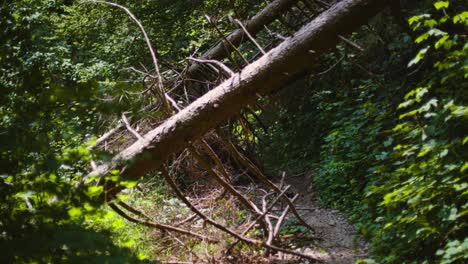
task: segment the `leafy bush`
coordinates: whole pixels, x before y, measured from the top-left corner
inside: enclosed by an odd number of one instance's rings
[[[326,77],[322,77],[313,83],[316,90],[328,92],[331,96],[322,97],[312,111],[283,112],[282,118],[288,121],[286,125],[274,130],[279,152],[278,164],[284,164],[281,157],[293,158],[287,164],[304,164],[315,170],[314,185],[323,204],[343,210],[372,243],[372,259],[362,260],[369,263],[465,263],[468,257],[467,242],[468,205],[467,150],[467,87],[468,69],[466,31],[468,24],[468,13],[459,1],[428,1],[432,5],[419,7],[427,13],[409,18],[409,25],[418,35],[414,36],[415,44],[421,47],[412,61],[403,54],[414,52],[415,46],[408,41],[409,35],[394,32],[392,25],[381,25],[377,19],[370,27],[379,40],[375,42],[365,34],[368,38],[362,40],[367,48],[366,53],[350,63],[345,60]],[[309,137],[296,139],[295,134],[308,133],[288,130],[309,129],[303,125],[309,122],[324,126],[324,131],[309,130]],[[321,142],[320,153],[311,156],[308,142]],[[368,76],[357,79],[354,69],[367,65]],[[401,63],[409,60],[408,69],[402,70]],[[383,42],[386,46],[384,53],[378,53]],[[274,164],[274,158],[266,164]],[[384,43],[389,38],[395,40]],[[289,147],[300,144],[298,148]]]

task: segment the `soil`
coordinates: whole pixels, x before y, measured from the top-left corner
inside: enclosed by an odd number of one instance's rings
[[[318,202],[314,193],[312,182],[313,173],[306,173],[303,175],[285,177],[285,184],[291,185],[291,190],[300,195],[299,199],[295,203],[297,209],[307,209],[301,214],[306,222],[313,227],[315,231],[315,235],[318,239],[314,244],[309,246],[298,249],[302,252],[315,257],[325,263],[337,263],[344,264],[355,263],[356,259],[366,258],[368,250],[368,245],[364,240],[360,239],[353,226],[349,223],[344,215],[337,210],[321,207]],[[299,263],[309,263],[306,260]]]

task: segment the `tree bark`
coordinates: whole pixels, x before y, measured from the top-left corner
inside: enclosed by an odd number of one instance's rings
[[[388,0],[343,0],[324,12],[292,36],[288,38],[275,48],[225,81],[217,87],[195,101],[184,109],[168,119],[162,124],[143,136],[144,140],[139,140],[113,158],[111,162],[99,166],[90,174],[95,175],[106,175],[113,169],[120,169],[122,175],[137,178],[152,170],[156,169],[174,153],[182,150],[229,118],[237,114],[244,107],[255,102],[258,94],[265,95],[283,86],[309,67],[320,54],[334,47],[339,40],[338,35],[343,35],[351,32],[364,23],[384,7]]]

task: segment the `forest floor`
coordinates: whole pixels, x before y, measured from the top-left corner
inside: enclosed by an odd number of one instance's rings
[[[309,225],[314,228],[316,237],[318,238],[314,245],[302,247],[300,251],[323,261],[323,263],[339,263],[345,264],[354,263],[357,259],[367,257],[368,245],[364,240],[360,239],[352,225],[347,220],[345,216],[337,210],[330,209],[321,207],[317,200],[311,184],[304,183],[312,183],[312,179],[313,173],[306,173],[302,175],[286,177],[285,183],[291,185],[292,190],[296,193],[300,194],[300,198],[295,203],[298,209],[308,209],[303,211],[303,217]]]

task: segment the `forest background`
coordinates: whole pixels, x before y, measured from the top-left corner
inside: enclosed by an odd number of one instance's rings
[[[235,132],[245,151],[256,158],[270,176],[282,170],[292,174],[314,171],[313,183],[323,204],[344,211],[363,236],[371,242],[371,257],[362,262],[374,263],[464,263],[468,257],[468,218],[467,110],[468,47],[467,40],[468,13],[464,0],[445,1],[403,1],[379,14],[349,38],[363,49],[353,49],[344,44],[323,55],[312,73],[261,102],[265,107],[258,115],[261,121],[247,115],[251,128],[237,124]],[[88,146],[126,113],[134,117],[159,117],[161,112],[141,112],[149,97],[137,95],[145,89],[140,75],[128,68],[152,64],[144,39],[136,24],[121,10],[85,1],[21,0],[13,1],[3,0],[0,6],[0,125],[0,262],[94,262],[131,263],[152,261],[161,257],[148,246],[152,243],[144,228],[129,225],[96,200],[103,188],[78,184],[88,174],[90,160],[109,160],[108,153],[91,151]],[[206,18],[207,14],[225,34],[235,28],[226,15],[245,20],[267,5],[264,1],[121,0],[116,2],[129,8],[142,23],[155,47],[163,69],[182,64],[185,58],[210,47],[218,37]],[[164,187],[147,175],[146,184],[153,184],[153,196],[163,200]],[[131,188],[136,182],[119,180],[119,184]]]

